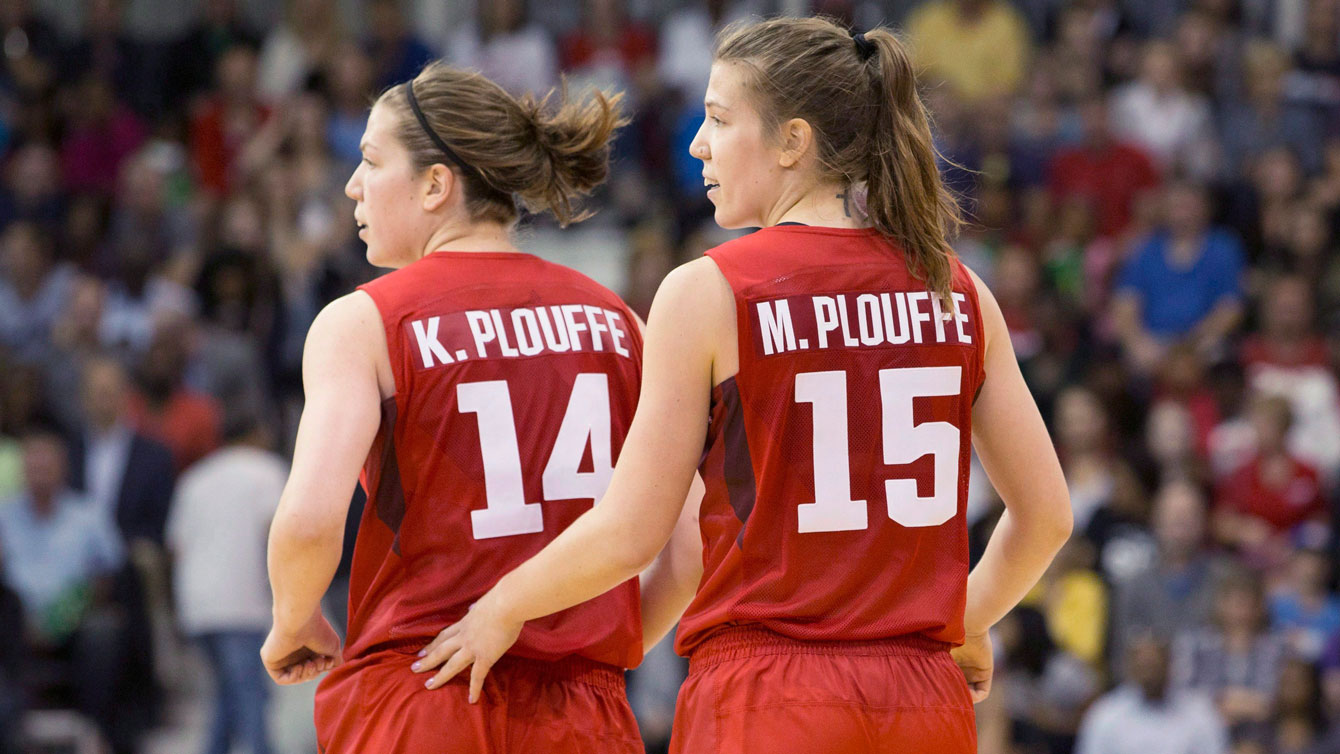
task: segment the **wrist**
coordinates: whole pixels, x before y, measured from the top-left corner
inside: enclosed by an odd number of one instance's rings
[[[519,607],[510,597],[510,591],[506,586],[506,577],[501,580],[481,598],[479,606],[503,622],[518,625],[523,624],[526,620]]]

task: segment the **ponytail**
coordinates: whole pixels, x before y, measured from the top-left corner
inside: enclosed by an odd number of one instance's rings
[[[865,38],[878,47],[871,64],[877,66],[877,106],[872,135],[873,146],[867,172],[867,213],[878,230],[901,242],[913,271],[923,275],[928,287],[948,303],[952,282],[952,249],[947,239],[964,225],[960,209],[939,175],[927,111],[917,91],[914,70],[905,47],[890,31],[881,28],[865,33]]]
[[[593,91],[577,101],[570,101],[565,88],[559,94],[556,112],[549,111],[553,92],[539,99],[530,93],[518,99],[480,73],[451,67],[439,61],[428,64],[413,80],[390,88],[380,96],[377,103],[396,109],[400,117],[397,134],[417,171],[442,162],[457,170],[465,187],[466,205],[473,220],[511,224],[518,218],[517,198],[532,212],[551,212],[562,226],[585,219],[592,213],[577,206],[579,201],[606,180],[613,133],[628,121],[621,115],[622,95]]]

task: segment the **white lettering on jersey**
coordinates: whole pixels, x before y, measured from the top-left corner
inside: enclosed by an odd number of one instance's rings
[[[783,299],[771,302],[759,302],[758,307],[760,330],[765,355],[771,355],[776,352],[796,349],[796,339],[790,313],[788,300]]]
[[[446,364],[453,363],[453,360],[446,349],[438,339],[438,333],[440,322],[440,317],[435,316],[428,318],[426,328],[424,321],[413,321],[412,326],[425,368],[430,368],[434,366],[434,357],[439,363]]]

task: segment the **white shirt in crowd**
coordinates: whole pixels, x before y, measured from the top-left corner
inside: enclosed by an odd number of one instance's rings
[[[1079,730],[1075,748],[1077,754],[1228,754],[1228,741],[1225,727],[1208,696],[1195,692],[1170,692],[1162,702],[1150,702],[1135,685],[1124,685],[1101,697],[1087,712]]]
[[[188,469],[178,481],[167,524],[167,543],[175,558],[174,587],[182,630],[189,635],[227,631],[266,631],[271,624],[271,600],[266,565],[267,534],[288,474],[288,466],[278,454],[252,447],[228,446],[209,455]]]

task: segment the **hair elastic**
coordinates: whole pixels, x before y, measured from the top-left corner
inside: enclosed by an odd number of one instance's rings
[[[867,60],[877,53],[877,46],[866,38],[864,32],[853,32],[852,37],[856,45],[857,49],[863,60]]]
[[[413,89],[413,80],[411,79],[405,86],[410,107],[421,127],[439,149],[467,175],[473,175],[483,181],[482,175],[472,166],[467,163],[449,147],[446,143],[430,126],[419,105]]]

